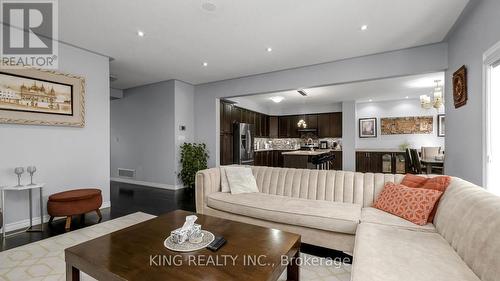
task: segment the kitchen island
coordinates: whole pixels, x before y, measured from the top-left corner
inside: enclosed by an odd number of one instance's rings
[[[312,169],[316,169],[316,167],[313,163],[313,159],[324,156],[328,154],[332,154],[335,155],[335,159],[329,169],[338,170],[342,170],[342,150],[322,149],[317,149],[315,150],[298,150],[294,151],[284,152],[282,154],[284,158],[283,167],[290,168]]]

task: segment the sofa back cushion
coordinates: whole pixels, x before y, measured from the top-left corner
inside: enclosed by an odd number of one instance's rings
[[[252,170],[257,182],[257,186],[262,193],[308,199],[360,204],[364,207],[371,207],[379,193],[383,190],[385,183],[390,182],[400,183],[405,175],[378,174],[349,172],[345,171],[323,170],[315,170],[284,168],[275,168],[254,166]]]
[[[465,262],[481,280],[486,281],[498,280],[500,273],[500,197],[491,194],[482,188],[466,181],[456,178],[452,178],[451,183],[441,198],[434,221],[437,230],[450,244]]]

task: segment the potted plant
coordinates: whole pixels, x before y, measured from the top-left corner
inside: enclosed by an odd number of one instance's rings
[[[194,190],[195,184],[195,177],[197,172],[207,168],[208,151],[204,143],[185,143],[181,145],[181,152],[180,162],[182,166],[179,176],[184,186],[190,190]]]

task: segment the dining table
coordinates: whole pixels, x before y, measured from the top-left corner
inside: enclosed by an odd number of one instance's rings
[[[444,157],[440,158],[432,157],[428,157],[430,158],[421,158],[420,160],[422,164],[426,166],[426,173],[428,174],[432,174],[432,168],[435,167],[443,167],[444,169]]]

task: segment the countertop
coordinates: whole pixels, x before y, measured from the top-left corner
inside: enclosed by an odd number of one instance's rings
[[[356,148],[355,151],[358,152],[386,152],[401,153],[406,152],[403,150],[398,149],[400,148],[383,148],[377,149],[361,148]]]
[[[342,150],[323,149],[317,149],[313,151],[309,150],[300,150],[296,151],[284,152],[281,154],[285,155],[304,156],[315,156],[323,154],[332,152],[333,151],[340,151]]]
[[[300,149],[274,149],[270,148],[272,149],[264,149],[254,150],[254,152],[259,152],[274,151],[296,151]]]

